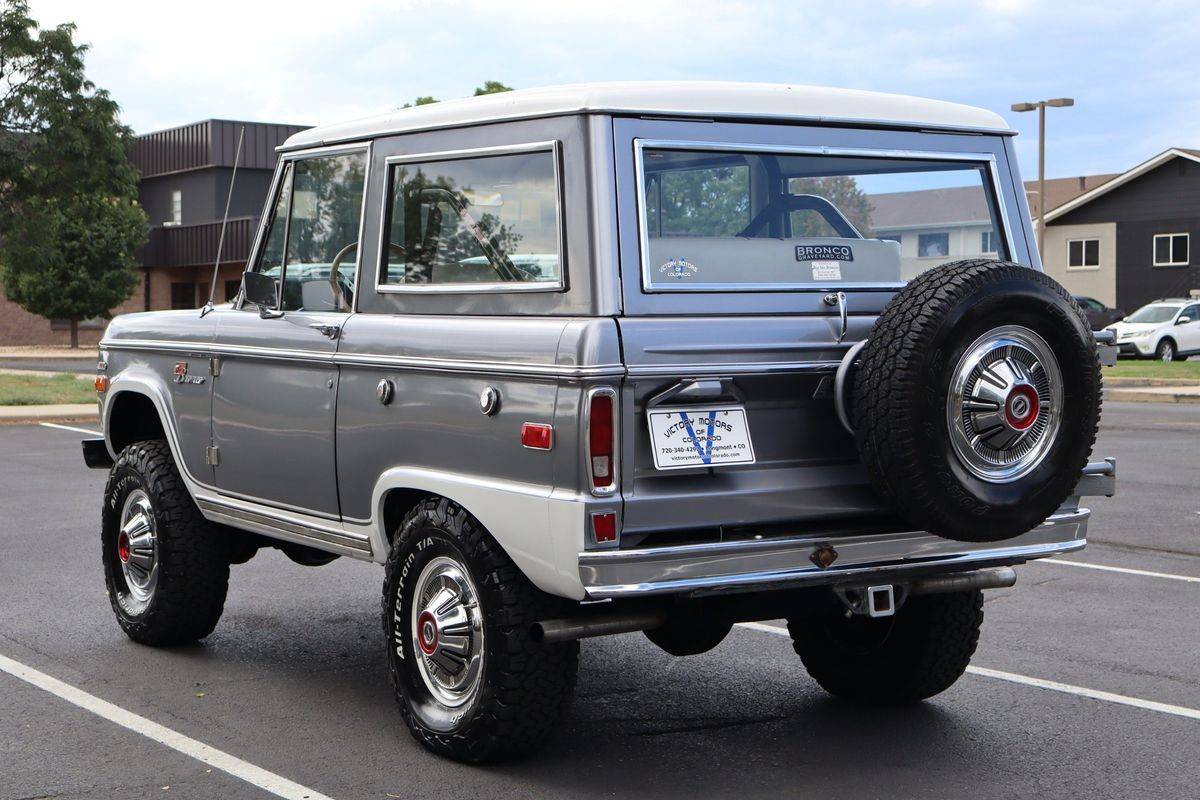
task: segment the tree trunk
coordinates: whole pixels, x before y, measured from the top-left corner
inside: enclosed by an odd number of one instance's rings
[[[80,320],[76,317],[72,317],[70,320],[70,347],[73,349],[78,349],[79,345],[78,326]]]

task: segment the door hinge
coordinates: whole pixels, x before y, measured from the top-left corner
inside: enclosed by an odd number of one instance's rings
[[[217,466],[220,462],[220,452],[218,447],[214,446],[210,446],[205,448],[205,464],[211,466]]]
[[[209,359],[209,365],[210,373],[213,377],[217,377],[220,375],[221,367],[221,359],[218,357],[213,357]]]

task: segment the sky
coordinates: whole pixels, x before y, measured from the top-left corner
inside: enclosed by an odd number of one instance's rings
[[[1047,177],[1123,171],[1172,146],[1200,147],[1200,51],[1194,40],[1200,25],[1200,2],[985,0],[972,3],[941,0],[797,0],[762,2],[698,0],[605,0],[599,3],[544,0],[362,0],[266,2],[243,1],[30,0],[31,13],[44,27],[74,21],[78,40],[89,44],[87,75],[120,103],[124,122],[142,133],[213,117],[304,124],[327,123],[386,111],[423,94],[445,99],[466,96],[487,79],[519,88],[582,81],[656,79],[744,80],[856,88],[915,95],[981,106],[1002,114],[1020,135],[1016,144],[1024,178],[1037,175],[1037,114],[1009,112],[1011,103],[1072,96],[1076,107],[1047,110]]]

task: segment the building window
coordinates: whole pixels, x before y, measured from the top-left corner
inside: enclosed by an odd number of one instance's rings
[[[195,283],[191,282],[177,282],[171,284],[171,308],[175,310],[196,308],[195,292],[196,290]]]
[[[945,257],[949,255],[949,235],[947,231],[940,233],[923,233],[918,235],[918,256],[924,258]]]
[[[240,278],[235,280],[226,280],[224,283],[225,302],[232,302],[237,296],[240,290],[241,284]]]
[[[1154,266],[1186,266],[1189,262],[1189,234],[1181,233],[1177,234],[1163,234],[1155,235],[1153,239]]]
[[[172,190],[170,197],[170,216],[168,220],[163,225],[174,226],[180,225],[182,221],[182,194],[181,190]]]
[[[1100,263],[1099,252],[1099,239],[1077,239],[1067,241],[1068,251],[1068,269],[1093,269],[1098,268]]]
[[[991,230],[981,232],[981,253],[988,254],[995,254],[999,252],[998,247],[998,241],[995,232]]]

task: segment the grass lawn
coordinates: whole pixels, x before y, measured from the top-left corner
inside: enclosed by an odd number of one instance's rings
[[[0,406],[20,406],[50,404],[69,404],[92,403],[97,399],[91,380],[78,379],[75,375],[65,374],[52,377],[0,374]]]
[[[1180,362],[1166,363],[1155,361],[1143,361],[1121,360],[1114,367],[1104,368],[1104,377],[1156,378],[1169,379],[1175,378],[1190,379],[1200,379],[1200,361],[1194,360]]]

